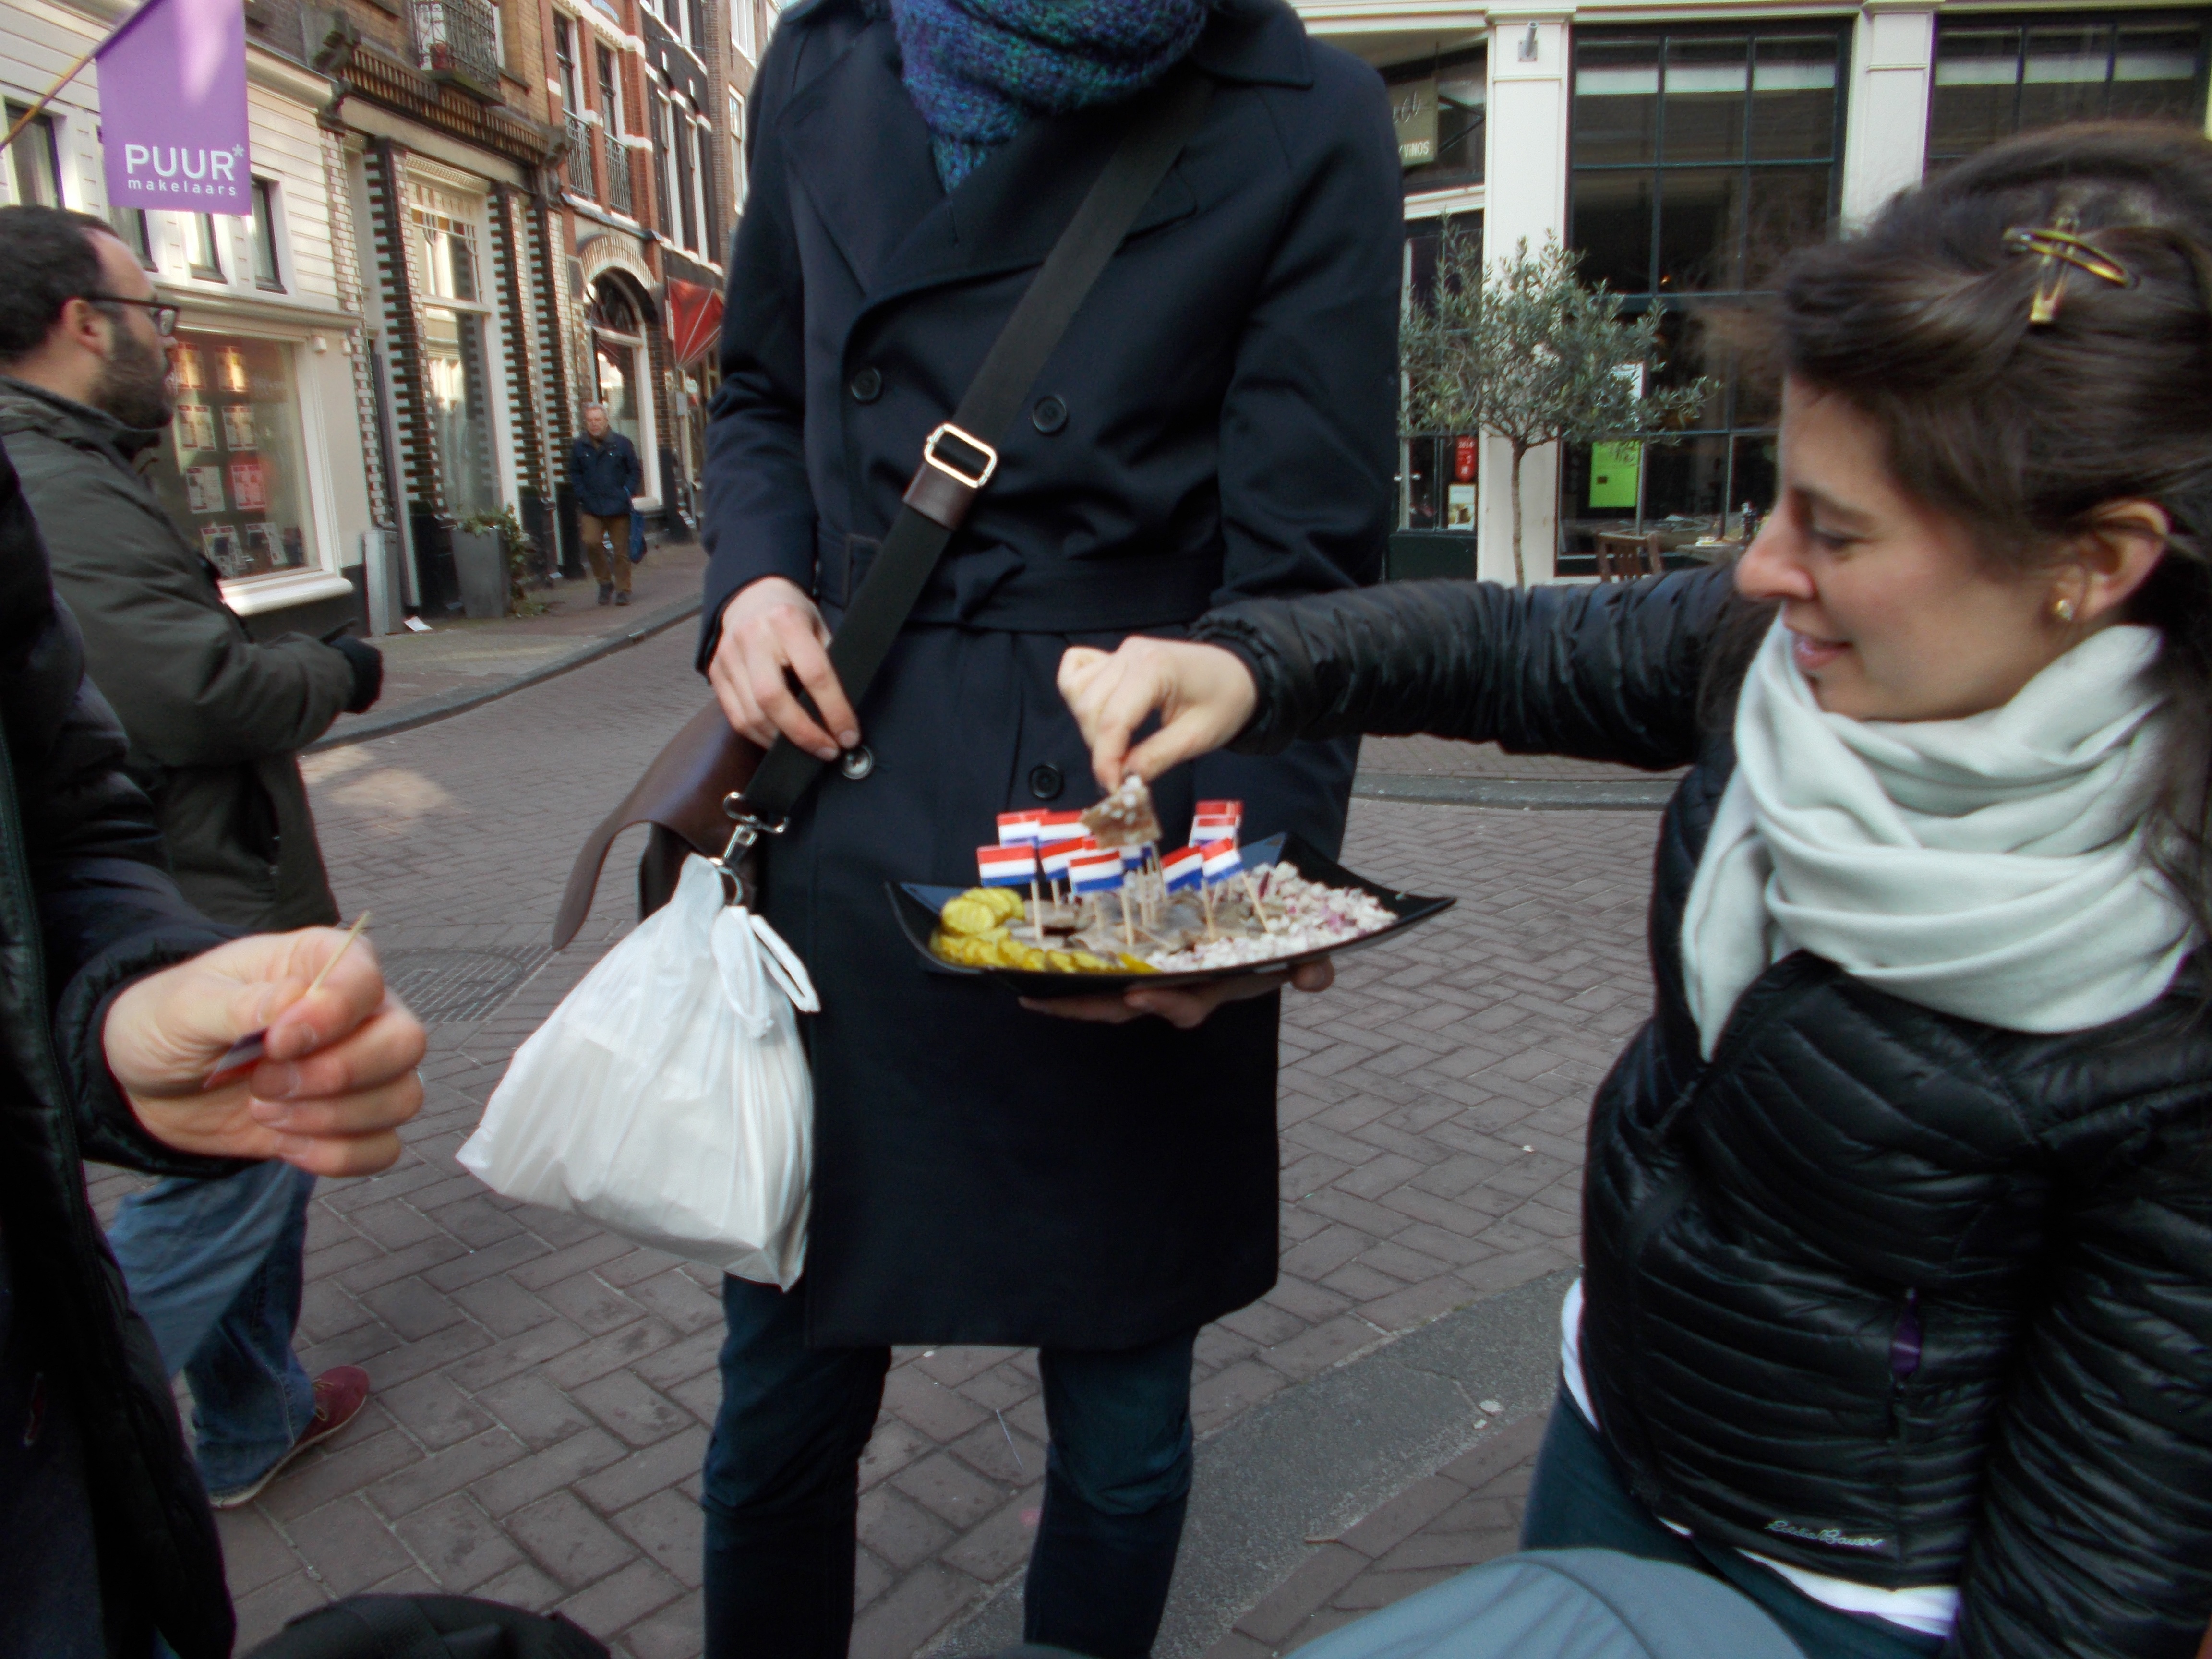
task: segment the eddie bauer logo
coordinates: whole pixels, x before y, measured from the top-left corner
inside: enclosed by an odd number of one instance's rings
[[[1878,1550],[1887,1547],[1887,1540],[1881,1535],[1849,1534],[1835,1528],[1814,1529],[1782,1519],[1774,1519],[1766,1523],[1765,1531],[1828,1547],[1857,1550]]]
[[[246,154],[242,145],[226,150],[131,143],[125,146],[127,189],[135,192],[192,195],[236,199],[241,195],[235,172]],[[153,177],[141,178],[141,169],[150,167]]]

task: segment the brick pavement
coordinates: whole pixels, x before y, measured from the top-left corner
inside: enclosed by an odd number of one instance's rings
[[[697,1469],[717,1396],[718,1310],[710,1276],[562,1217],[487,1194],[452,1163],[511,1051],[627,925],[632,849],[619,847],[585,936],[497,1007],[434,1024],[426,1107],[398,1167],[375,1180],[325,1184],[313,1213],[301,1347],[308,1364],[363,1364],[377,1390],[361,1422],[222,1523],[246,1642],[325,1596],[372,1587],[460,1589],[566,1611],[635,1659],[699,1650]],[[1650,814],[1509,812],[1367,801],[1354,805],[1346,862],[1413,890],[1459,894],[1459,908],[1403,939],[1345,959],[1333,993],[1290,1000],[1283,1036],[1283,1279],[1268,1297],[1205,1330],[1198,1345],[1194,1408],[1202,1434],[1281,1390],[1482,1295],[1514,1286],[1576,1261],[1581,1136],[1588,1094],[1649,999],[1641,933]],[[314,757],[308,766],[325,848],[348,913],[373,904],[378,945],[403,977],[428,962],[480,961],[494,976],[534,963],[575,842],[701,696],[682,629],[448,722]],[[1022,1565],[1034,1520],[1044,1429],[1032,1357],[1004,1350],[901,1350],[865,1466],[856,1656],[910,1655]],[[110,1174],[95,1192],[111,1202],[129,1178]]]
[[[1363,775],[1547,781],[1601,781],[1680,775],[1680,769],[1653,775],[1637,769],[1552,756],[1509,754],[1493,744],[1474,744],[1429,736],[1375,738],[1364,741],[1358,767]]]

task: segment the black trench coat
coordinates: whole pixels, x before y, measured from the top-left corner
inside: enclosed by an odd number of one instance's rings
[[[1275,999],[1236,1006],[1191,1034],[1150,1019],[1113,1029],[1034,1016],[996,987],[927,969],[896,930],[884,882],[969,883],[1000,811],[1085,806],[1098,794],[1054,678],[1066,645],[1178,628],[1225,599],[1339,589],[1378,574],[1393,463],[1400,213],[1395,145],[1379,79],[1352,58],[1312,42],[1282,0],[1227,0],[1192,53],[1218,86],[1204,125],[1109,266],[1035,387],[1030,414],[1000,440],[1001,465],[859,711],[874,769],[859,781],[830,772],[767,855],[765,912],[811,967],[824,1008],[811,1027],[818,1133],[808,1281],[809,1340],[818,1346],[930,1341],[1113,1348],[1139,1345],[1218,1316],[1265,1293],[1275,1279]],[[783,15],[756,88],[750,193],[735,245],[708,447],[703,665],[732,594],[772,574],[816,593],[831,628],[893,517],[927,431],[950,414],[1028,281],[1111,150],[1124,111],[1035,121],[948,197],[935,177],[927,130],[902,84],[892,23],[872,0],[817,0]],[[1158,798],[1170,836],[1182,836],[1194,798],[1243,798],[1247,839],[1290,829],[1332,850],[1340,838],[1355,747],[1340,740],[1264,759],[1213,757],[1164,780]]]

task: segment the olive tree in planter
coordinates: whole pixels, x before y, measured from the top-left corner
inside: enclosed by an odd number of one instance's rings
[[[1485,270],[1480,232],[1446,221],[1431,299],[1409,305],[1401,324],[1402,433],[1492,433],[1510,447],[1510,490],[1514,575],[1516,586],[1526,586],[1522,518],[1522,466],[1528,452],[1547,444],[1599,441],[1671,443],[1714,389],[1708,380],[1663,390],[1650,384],[1662,353],[1657,311],[1623,319],[1617,298],[1601,283],[1585,286],[1576,275],[1580,257],[1551,238],[1533,255],[1524,238],[1511,256]]]
[[[508,611],[520,618],[544,614],[549,607],[531,591],[531,556],[536,550],[536,541],[524,530],[512,507],[502,506],[497,512],[479,511],[458,523],[458,532],[496,538],[502,553]]]

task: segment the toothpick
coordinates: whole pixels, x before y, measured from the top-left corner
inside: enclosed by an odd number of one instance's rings
[[[1269,918],[1263,907],[1249,871],[1241,871],[1243,884],[1255,915],[1266,933],[1272,933],[1277,931],[1275,923]]]
[[[316,990],[346,953],[370,921],[374,912],[365,909],[345,936],[337,951],[334,953],[310,981],[303,996],[310,995]]]
[[[1034,936],[1038,948],[1044,949],[1045,940],[1043,927],[1042,904],[1037,877],[1032,873],[1030,883],[1031,908],[1030,915]]]

